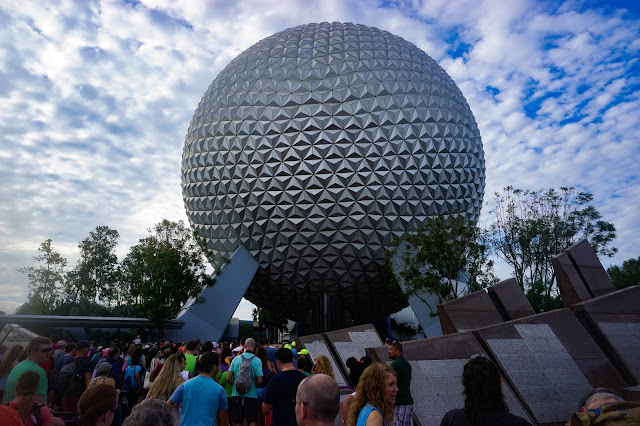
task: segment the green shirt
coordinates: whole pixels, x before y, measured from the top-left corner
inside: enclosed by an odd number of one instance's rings
[[[195,370],[196,360],[196,356],[192,354],[188,354],[184,353],[186,362],[184,370],[189,372],[193,374]]]
[[[15,386],[20,376],[25,372],[31,370],[36,371],[40,377],[39,385],[35,395],[43,395],[46,403],[47,399],[47,391],[48,383],[45,371],[37,364],[30,360],[24,360],[15,366],[11,371],[7,379],[5,392],[3,398],[3,403],[13,400],[15,396]]]
[[[223,386],[227,395],[227,399],[232,397],[233,385],[227,382],[227,372],[223,372],[221,376],[219,383]]]
[[[413,401],[410,390],[410,384],[411,380],[412,368],[408,361],[401,356],[392,362],[391,366],[396,373],[397,379],[398,393],[396,397],[396,405],[412,405],[414,401]]]

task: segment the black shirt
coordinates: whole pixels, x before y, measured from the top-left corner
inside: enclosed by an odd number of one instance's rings
[[[266,389],[263,402],[273,405],[273,411],[272,426],[296,426],[295,407],[295,398],[298,386],[303,379],[308,376],[296,370],[289,370],[282,372],[271,378]]]

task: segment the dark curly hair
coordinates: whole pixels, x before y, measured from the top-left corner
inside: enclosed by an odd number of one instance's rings
[[[491,414],[496,411],[509,411],[503,395],[500,382],[500,374],[498,368],[494,362],[483,356],[477,356],[469,361],[464,367],[462,378],[462,382],[464,389],[462,394],[465,398],[465,405],[464,412],[469,421],[475,425],[483,425]]]
[[[218,367],[220,363],[220,359],[218,354],[214,352],[206,352],[197,360],[196,365],[196,369],[204,373],[208,373],[212,371],[214,367]]]

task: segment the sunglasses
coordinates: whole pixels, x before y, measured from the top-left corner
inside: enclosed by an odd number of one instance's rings
[[[45,353],[43,352],[48,352],[54,349],[55,348],[52,347],[48,348],[44,348],[35,350],[41,352]]]

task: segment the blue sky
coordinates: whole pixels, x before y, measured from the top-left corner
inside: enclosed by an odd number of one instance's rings
[[[438,62],[456,82],[470,104],[482,136],[487,167],[486,202],[491,202],[492,194],[506,185],[530,189],[571,186],[594,193],[596,205],[605,218],[617,225],[619,255],[603,262],[608,266],[639,255],[640,156],[640,7],[636,1],[529,1],[525,0],[345,1],[104,1],[68,1],[46,2],[20,0],[0,2],[0,309],[10,313],[27,299],[27,278],[15,269],[30,264],[40,242],[52,237],[54,247],[74,264],[78,255],[77,244],[99,225],[106,225],[121,232],[120,257],[160,219],[186,220],[180,189],[180,160],[185,134],[198,102],[219,71],[243,50],[277,31],[308,22],[337,21],[361,23],[387,30],[417,45]],[[487,206],[480,221],[487,224],[491,217]],[[247,317],[250,307],[244,303],[239,316]],[[508,278],[508,270],[499,270],[500,278]]]

